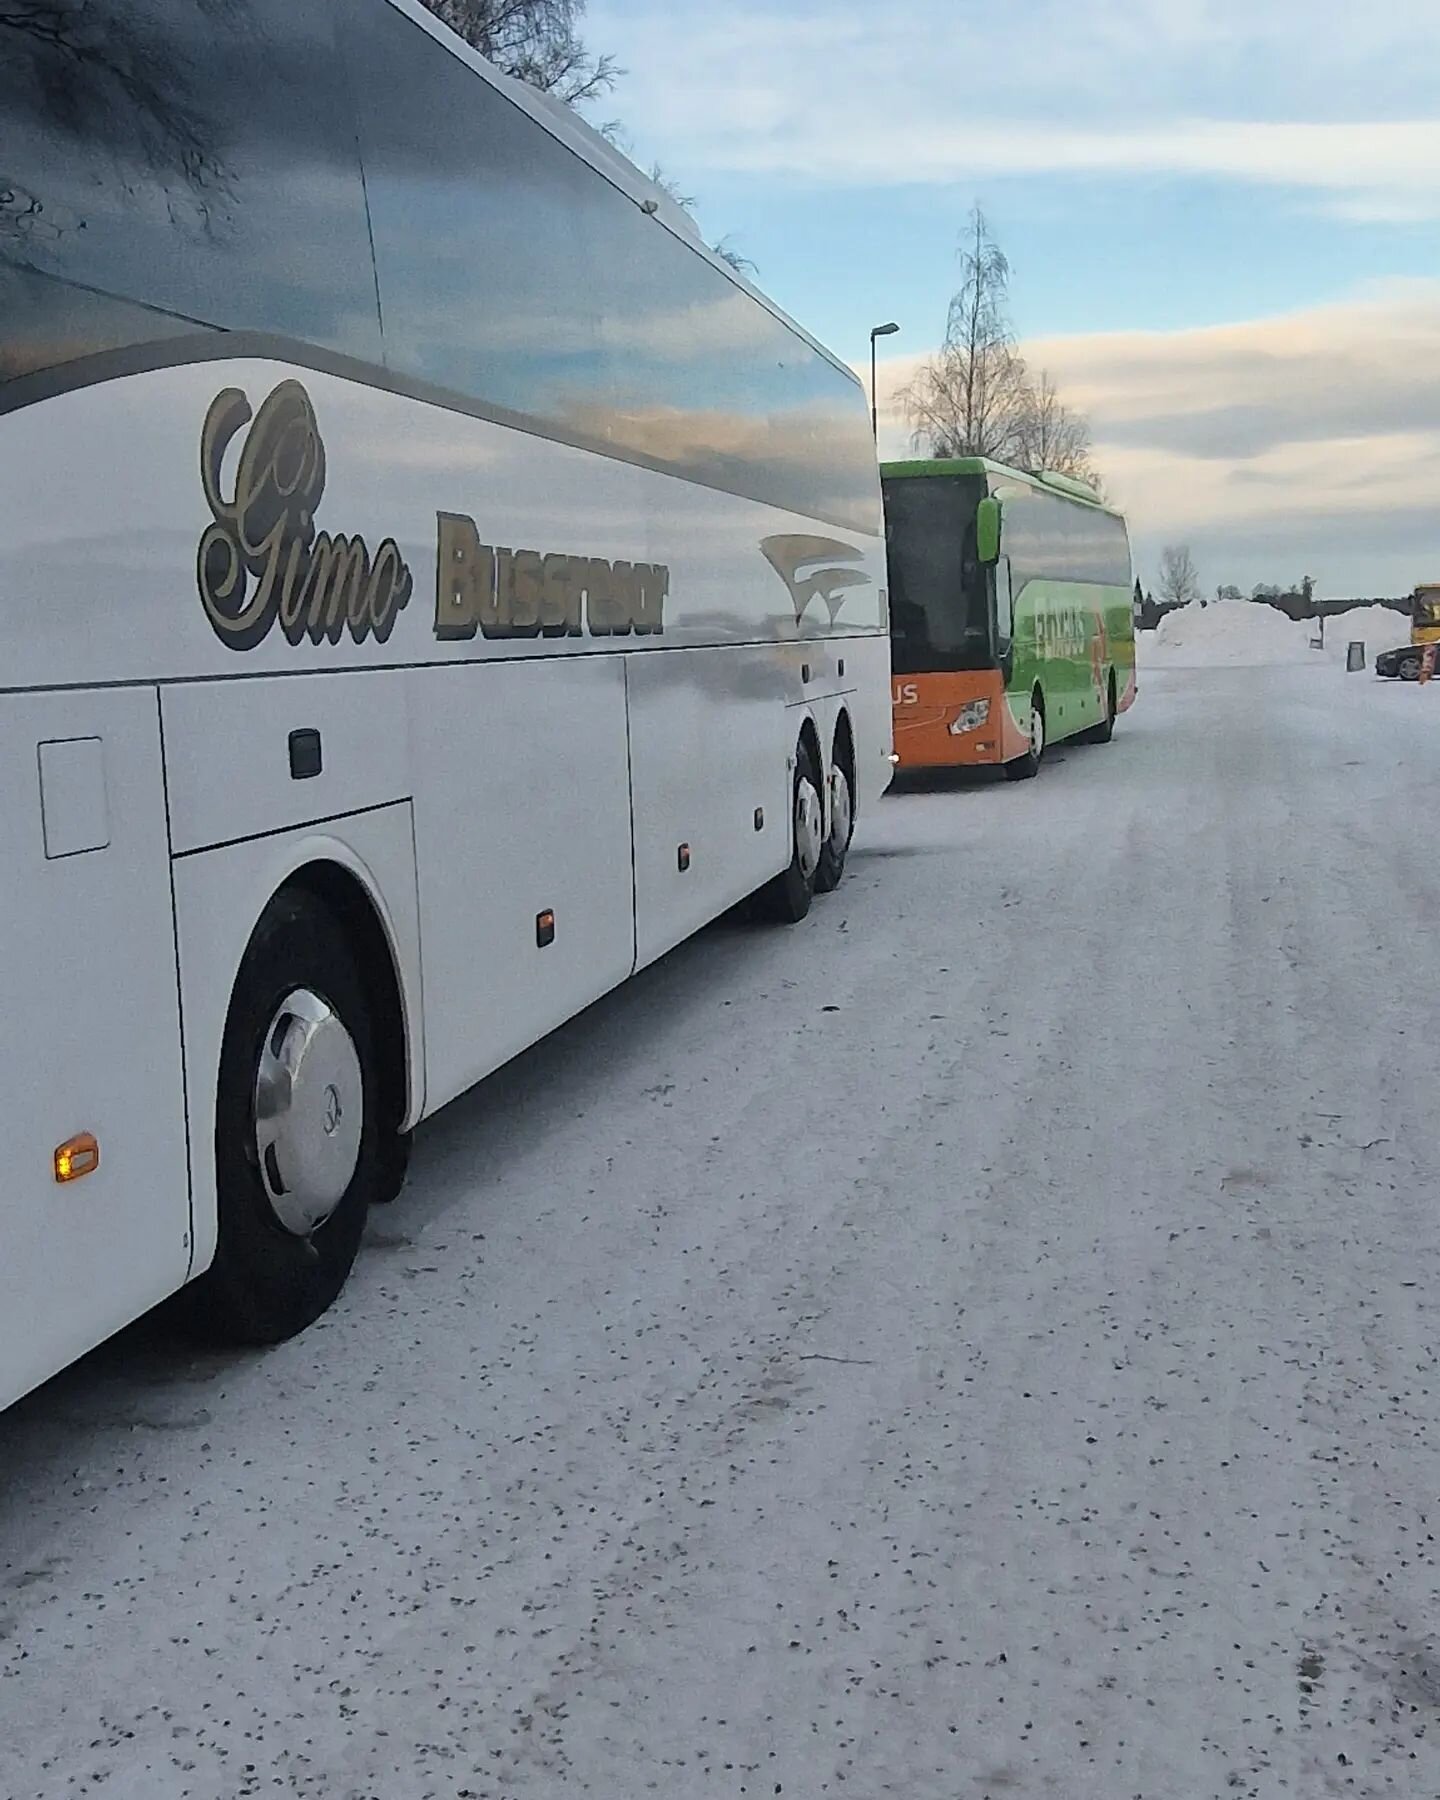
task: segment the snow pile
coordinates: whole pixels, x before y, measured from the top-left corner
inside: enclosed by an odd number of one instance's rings
[[[1139,635],[1140,655],[1146,661],[1183,666],[1217,666],[1232,667],[1306,662],[1315,658],[1308,641],[1318,628],[1309,622],[1295,622],[1264,602],[1213,601],[1204,607],[1194,603],[1163,616],[1156,631]]]
[[[1240,600],[1193,604],[1164,616],[1155,632],[1140,633],[1137,639],[1141,661],[1154,665],[1232,667],[1318,662],[1321,655],[1310,647],[1312,639],[1321,635],[1321,621],[1293,621],[1266,603]],[[1408,642],[1410,626],[1405,614],[1380,605],[1361,605],[1324,620],[1324,653],[1327,660],[1343,662],[1349,641],[1363,641],[1368,664],[1378,652]]]
[[[1356,607],[1325,619],[1325,650],[1330,658],[1343,661],[1349,641],[1361,641],[1365,646],[1367,663],[1371,663],[1379,652],[1400,646],[1409,641],[1410,624],[1406,614],[1378,604]]]

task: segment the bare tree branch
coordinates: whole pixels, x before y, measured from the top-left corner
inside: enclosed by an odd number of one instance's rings
[[[648,178],[677,205],[693,218],[699,203],[698,198],[685,192],[680,185],[658,162],[653,162],[648,172]],[[756,265],[733,245],[727,236],[710,246],[711,251],[738,273],[748,275],[757,273]],[[613,123],[603,128],[603,135],[628,155],[629,147],[621,131]]]
[[[750,276],[758,274],[757,264],[738,250],[728,235],[716,241],[711,247],[712,252],[739,274]]]
[[[141,7],[119,0],[103,8],[58,0],[0,0],[0,56],[8,69],[7,104],[30,110],[50,129],[85,138],[90,145],[108,147],[122,162],[137,162],[158,179],[176,221],[210,230],[215,213],[231,199],[230,175],[206,109],[191,102],[190,95],[202,89],[206,71],[177,63],[174,44]],[[9,178],[0,164],[0,240],[52,238],[85,226],[85,216],[56,211],[26,186]],[[239,0],[197,0],[199,12],[218,22],[239,14]]]
[[[429,10],[505,73],[575,105],[609,91],[620,71],[613,57],[589,52],[578,33],[585,0],[423,0]]]
[[[658,162],[653,162],[648,172],[648,179],[668,195],[671,200],[682,209],[693,216],[698,203],[697,197],[684,192],[676,179],[670,176]]]
[[[1091,436],[1088,422],[1063,402],[1048,371],[1041,371],[1038,379],[1026,385],[1016,429],[1018,467],[1037,473],[1048,471],[1080,479],[1100,488],[1091,460]]]

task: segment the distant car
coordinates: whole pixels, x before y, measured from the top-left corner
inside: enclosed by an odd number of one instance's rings
[[[1421,669],[1422,648],[1411,643],[1379,654],[1375,660],[1375,671],[1378,676],[1418,681]]]

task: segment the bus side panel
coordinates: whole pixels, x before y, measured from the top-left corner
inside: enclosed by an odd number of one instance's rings
[[[394,671],[374,671],[175,684],[161,689],[172,844],[176,855],[247,837],[264,836],[318,819],[335,818],[408,797],[410,789],[404,682]]]
[[[416,669],[408,673],[424,989],[427,1111],[442,1105],[625,979],[634,966],[634,901],[624,659],[618,654],[483,666]]]
[[[775,649],[759,648],[700,650],[628,659],[628,684],[634,807],[637,966],[652,961],[784,868],[791,854],[789,819],[790,767],[796,723],[787,713],[781,656]]]
[[[853,690],[845,695],[843,705],[850,721],[855,746],[857,819],[862,821],[887,790],[893,778],[894,709],[892,702],[890,637],[886,634],[848,640],[843,646],[847,687],[853,683]]]
[[[370,899],[390,944],[399,984],[410,1058],[410,1123],[417,1114],[424,1087],[418,1052],[423,1030],[411,804],[402,801],[344,818],[177,857],[173,866],[183,1014],[195,1214],[193,1274],[203,1272],[213,1258],[216,1238],[215,1107],[222,1040],[235,979],[251,934],[272,896],[299,870],[316,863],[331,863],[347,871]]]
[[[188,1267],[190,1220],[173,917],[158,705],[154,689],[0,696],[0,913],[5,936],[0,965],[0,1349],[0,1406],[4,1406],[149,1308],[183,1282]],[[99,1140],[99,1166],[78,1180],[56,1181],[55,1148],[83,1131]]]
[[[1099,711],[1088,681],[1088,665],[1081,636],[1093,625],[1093,597],[1084,590],[1062,581],[1020,575],[1012,563],[1012,578],[1022,582],[1015,597],[1015,651],[1010,689],[1012,712],[1028,739],[1030,696],[1038,686],[1044,700],[1047,741],[1053,744],[1095,723]]]
[[[1137,691],[1135,624],[1132,590],[1123,595],[1116,590],[1111,590],[1106,613],[1109,659],[1116,677],[1118,710],[1123,712],[1133,705]]]
[[[1014,671],[1009,690],[1012,715],[1020,732],[1028,731],[1030,694],[1038,685],[1046,704],[1047,740],[1054,743],[1095,726],[1103,717],[1108,677],[1112,667],[1116,677],[1118,710],[1124,710],[1134,698],[1134,645],[1129,594],[1103,586],[1029,578],[1017,597]]]

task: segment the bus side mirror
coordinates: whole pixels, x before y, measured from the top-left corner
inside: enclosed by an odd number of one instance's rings
[[[976,513],[976,552],[978,560],[983,566],[996,563],[1000,551],[1001,517],[1000,502],[991,496],[979,500]]]

